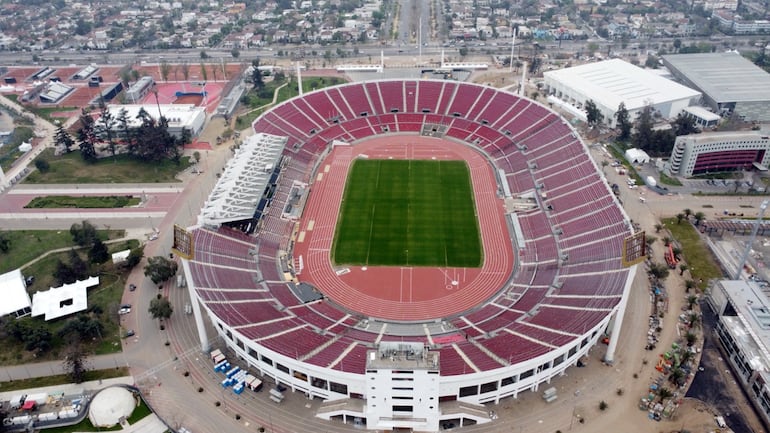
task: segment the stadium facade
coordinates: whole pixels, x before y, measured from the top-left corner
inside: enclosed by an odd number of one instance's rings
[[[770,137],[765,133],[758,131],[746,131],[742,132],[711,132],[681,136],[677,136],[671,155],[664,168],[671,174],[686,177],[708,173],[757,169],[766,170],[770,161]]]
[[[251,369],[292,390],[324,401],[316,416],[350,423],[355,417],[364,420],[368,429],[409,428],[420,431],[437,431],[444,424],[463,425],[491,422],[495,416],[481,405],[536,390],[578,363],[609,331],[612,336],[604,359],[612,363],[628,296],[636,269],[620,264],[625,239],[631,232],[629,221],[574,129],[558,115],[534,101],[488,87],[450,81],[394,80],[349,84],[315,91],[282,103],[255,121],[256,138],[245,145],[265,148],[264,161],[251,164],[277,174],[250,198],[253,207],[260,197],[269,197],[256,222],[251,211],[215,213],[213,200],[207,205],[197,226],[189,228],[192,238],[190,256],[182,261],[203,350],[210,348],[203,317],[208,317],[221,340]],[[344,278],[355,272],[370,272],[364,267],[333,267],[329,258],[312,264],[293,254],[298,244],[315,242],[332,228],[319,227],[315,220],[287,218],[313,187],[341,180],[331,175],[341,159],[326,160],[338,152],[342,155],[373,137],[393,137],[394,146],[415,137],[470,149],[482,155],[497,180],[491,200],[498,209],[506,202],[515,202],[504,221],[517,259],[507,280],[494,293],[461,313],[426,320],[400,321],[356,312],[356,296],[347,299],[324,296],[324,285],[353,284]],[[323,272],[335,275],[308,290],[304,275]],[[232,164],[222,178],[230,182],[239,175],[252,176],[241,164]],[[237,230],[244,222],[256,226],[253,236]],[[280,160],[272,147],[280,137],[284,144]],[[326,203],[321,212],[337,212],[338,203]]]
[[[710,107],[715,113],[724,114],[734,113],[747,121],[770,122],[770,75],[737,52],[727,52],[725,53],[705,53],[666,55],[662,57],[663,63],[677,79],[686,85],[702,92],[704,104]]]
[[[684,86],[651,72],[619,59],[609,60],[545,72],[544,77],[547,94],[583,112],[587,101],[592,100],[603,115],[603,122],[611,126],[615,125],[616,120],[615,116],[620,104],[624,103],[632,121],[645,106],[650,105],[665,118],[673,118],[688,106],[697,102],[701,96],[700,92]]]

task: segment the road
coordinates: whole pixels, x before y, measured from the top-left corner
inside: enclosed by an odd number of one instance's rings
[[[445,50],[447,56],[458,56],[460,46],[452,47],[445,43],[450,41],[439,32],[434,35],[431,25],[435,23],[435,18],[431,19],[431,3],[435,0],[401,0],[402,5],[398,19],[398,33],[393,41],[387,40],[340,46],[343,50],[350,52],[348,58],[356,59],[352,48],[358,48],[358,58],[378,57],[382,50],[385,56],[411,58],[421,51],[423,55],[435,57]],[[39,57],[36,63],[52,66],[73,64],[84,65],[92,63],[111,64],[137,64],[142,62],[156,64],[162,61],[196,63],[201,61],[201,49],[169,49],[165,50],[130,50],[110,52],[100,51],[70,51],[48,50],[34,54]],[[610,50],[619,55],[630,55],[642,52],[631,48],[632,43],[646,45],[649,49],[664,44],[671,45],[675,39],[681,39],[684,46],[693,43],[711,43],[721,49],[727,45],[743,50],[756,51],[760,48],[748,44],[757,36],[726,36],[723,41],[713,41],[708,37],[676,38],[660,38],[629,41],[627,48],[623,49],[620,42],[595,39],[581,40],[563,40],[560,49],[550,47],[558,44],[552,42],[538,52],[548,54],[585,52],[589,43],[597,44],[597,52],[605,54]],[[308,59],[313,50],[318,53],[317,59],[322,60],[327,47],[316,44],[276,44],[266,48],[251,48],[241,50],[238,59],[232,57],[231,49],[213,48],[204,49],[210,61],[224,61],[237,62],[260,57],[264,64],[291,61],[290,57],[277,57],[279,51],[290,53],[303,51]],[[486,41],[471,40],[465,45],[473,52],[505,55],[510,53],[510,39],[487,39]],[[33,64],[33,53],[23,52],[0,51],[0,64],[8,66]],[[531,55],[534,47],[529,41],[517,41],[517,53]],[[422,39],[425,46],[417,48],[418,23],[422,23]],[[436,1],[436,7],[440,13],[442,2]]]

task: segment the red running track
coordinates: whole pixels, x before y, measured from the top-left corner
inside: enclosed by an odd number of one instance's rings
[[[304,270],[299,276],[299,280],[312,284],[335,302],[346,308],[370,317],[396,321],[424,321],[459,314],[480,304],[492,297],[504,284],[511,274],[514,262],[512,243],[505,220],[503,202],[497,195],[497,183],[491,166],[479,152],[467,146],[436,138],[417,136],[375,137],[351,146],[337,146],[321,164],[318,173],[311,186],[311,193],[302,218],[295,248],[295,257],[303,256]],[[483,265],[479,268],[376,267],[334,267],[329,257],[349,166],[354,158],[362,154],[372,158],[465,160],[469,166],[477,210],[484,253]]]

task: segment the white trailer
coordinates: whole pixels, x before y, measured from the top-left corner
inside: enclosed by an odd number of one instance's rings
[[[33,401],[39,406],[45,404],[48,400],[48,394],[46,393],[38,393],[34,394],[31,394],[26,397],[25,402],[29,401]]]

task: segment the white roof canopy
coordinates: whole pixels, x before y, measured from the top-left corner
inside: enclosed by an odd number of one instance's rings
[[[31,302],[29,296],[26,290],[26,286],[25,281],[20,269],[18,269],[0,275],[0,297],[2,297],[2,302],[0,302],[0,316],[4,316],[31,307]]]
[[[288,138],[260,133],[250,137],[242,144],[228,164],[205,204],[198,219],[199,224],[215,225],[252,218],[271,177],[273,167],[277,164]]]
[[[596,103],[614,110],[623,102],[629,111],[640,109],[649,104],[655,105],[677,100],[698,98],[701,94],[696,91],[629,63],[619,59],[614,59],[605,61],[545,72],[544,75],[562,83],[567,84],[577,92],[593,99]]]
[[[113,263],[120,263],[126,261],[129,256],[131,251],[130,249],[126,249],[126,250],[119,251],[112,254],[111,256]]]
[[[50,320],[71,314],[87,309],[87,288],[94,286],[99,284],[99,277],[95,276],[56,288],[52,288],[44,292],[37,292],[33,295],[32,302],[32,316],[45,315],[45,321]]]

